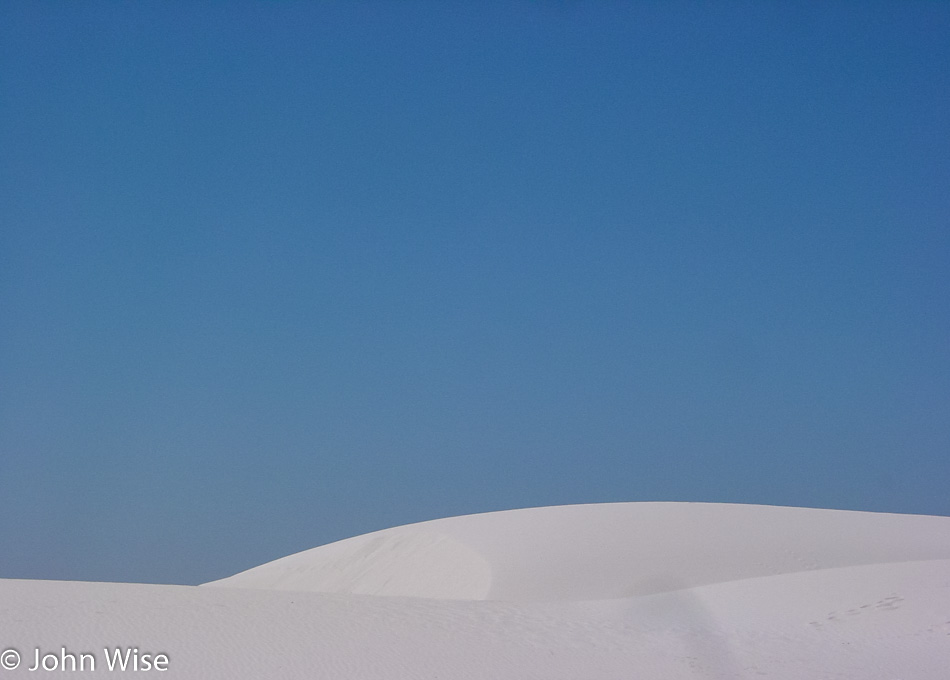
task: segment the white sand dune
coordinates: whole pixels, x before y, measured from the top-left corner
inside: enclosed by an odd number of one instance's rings
[[[949,518],[750,505],[691,503],[620,503],[547,507],[448,518],[374,532],[291,555],[207,585],[288,590],[483,600],[538,601],[587,600],[635,596],[732,580],[817,569],[889,562],[950,558],[950,522]]]
[[[168,671],[143,673],[175,678],[475,678],[522,679],[851,678],[890,680],[950,678],[950,518],[715,504],[632,503],[542,508],[444,519],[377,532],[292,555],[204,587],[0,580],[0,648],[16,648],[24,658],[20,667],[1,676],[30,677],[34,652],[91,652],[97,663],[94,673],[121,674],[106,670],[103,647],[128,646],[169,655]]]

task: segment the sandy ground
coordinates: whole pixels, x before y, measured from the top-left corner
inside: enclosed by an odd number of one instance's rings
[[[20,656],[17,669],[0,669],[2,677],[126,675],[178,678],[466,678],[528,679],[733,678],[933,680],[950,678],[950,518],[736,505],[665,503],[631,503],[543,508],[444,519],[378,532],[305,551],[202,587],[15,580],[0,580],[0,661],[8,667]],[[129,656],[126,671],[108,670],[116,649]],[[155,658],[167,658],[167,671],[154,668]]]

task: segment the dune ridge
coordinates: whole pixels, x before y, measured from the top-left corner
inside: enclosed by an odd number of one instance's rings
[[[214,582],[210,586],[459,599],[525,601],[593,600],[635,596],[747,578],[866,564],[950,558],[950,519],[941,517],[733,504],[681,503],[617,503],[544,507],[461,516],[386,529],[300,552]]]

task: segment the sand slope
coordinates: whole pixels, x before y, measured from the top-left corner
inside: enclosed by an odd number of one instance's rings
[[[690,503],[619,503],[547,507],[455,517],[398,527],[356,537],[288,556],[207,585],[289,590],[463,599],[534,600],[550,601],[603,599],[641,595],[731,580],[861,564],[950,558],[950,522],[949,518],[750,505]]]
[[[169,654],[169,671],[144,675],[171,678],[549,679],[844,678],[879,680],[944,680],[950,662],[950,518],[699,504],[621,504],[538,509],[447,519],[379,532],[278,560],[207,587],[0,580],[0,647],[19,649],[25,664],[15,671],[0,671],[0,677],[43,677],[27,670],[35,649],[94,653],[100,666],[82,675],[124,675],[104,669],[102,647],[124,645]],[[340,592],[315,592],[315,587],[388,592],[388,597]],[[459,574],[441,574],[436,566],[458,568]],[[418,597],[393,594],[412,587]],[[293,582],[309,591],[286,590]]]

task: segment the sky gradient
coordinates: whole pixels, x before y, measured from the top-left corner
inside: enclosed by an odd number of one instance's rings
[[[322,543],[390,526],[446,516],[537,505],[644,500],[736,502],[950,515],[950,5],[943,3],[319,3],[4,3],[0,18],[0,577],[199,583]]]

